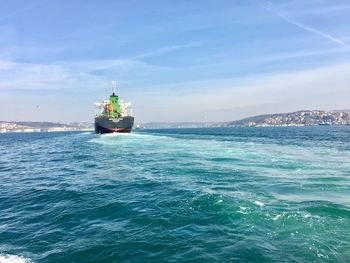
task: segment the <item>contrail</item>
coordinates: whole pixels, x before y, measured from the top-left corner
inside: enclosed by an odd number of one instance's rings
[[[295,20],[287,16],[281,12],[276,9],[274,5],[270,2],[266,0],[267,1],[263,1],[267,4],[261,6],[261,7],[277,16],[281,18],[285,21],[289,23],[298,27],[299,28],[314,34],[320,36],[346,48],[350,50],[350,45],[339,39],[330,35],[330,34],[321,31],[306,25]]]
[[[161,48],[157,50],[142,54],[135,57],[135,59],[143,58],[145,57],[149,57],[166,53],[172,52],[180,49],[196,47],[200,45],[200,43],[198,42],[189,42],[191,43],[180,45],[175,45]]]

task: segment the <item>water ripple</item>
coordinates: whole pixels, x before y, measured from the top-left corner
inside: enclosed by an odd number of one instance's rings
[[[96,135],[91,133],[62,133],[0,134],[0,186],[0,262],[120,262],[165,261],[221,262],[225,261],[260,262],[346,262],[350,256],[350,239],[348,233],[350,226],[350,127],[299,127],[287,128],[188,129],[147,131],[131,134]]]

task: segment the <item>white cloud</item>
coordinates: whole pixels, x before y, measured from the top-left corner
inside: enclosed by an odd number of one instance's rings
[[[322,68],[288,73],[282,73],[247,79],[224,79],[212,81],[205,81],[182,83],[180,87],[173,86],[150,97],[139,97],[134,94],[134,103],[136,110],[139,114],[139,118],[148,121],[154,120],[183,121],[203,120],[203,116],[207,114],[211,120],[222,121],[231,120],[258,114],[277,112],[283,112],[301,109],[333,109],[336,104],[338,108],[350,108],[350,74],[350,63],[341,65],[334,65]],[[176,91],[188,86],[196,86],[199,88],[186,93],[180,93]]]
[[[15,89],[26,90],[39,90],[62,89],[70,89],[79,88],[92,82],[96,85],[96,80],[103,84],[108,78],[108,81],[121,76],[125,77],[132,72],[135,77],[149,73],[155,70],[160,70],[162,69],[136,60],[122,59],[114,60],[101,60],[70,62],[62,62],[53,64],[25,63],[19,63],[8,61],[0,61],[0,91]]]
[[[48,89],[56,87],[61,83],[68,78],[68,73],[61,66],[55,65],[28,64],[24,63],[17,63],[6,61],[0,61],[0,75],[1,79],[0,86],[0,90],[7,90],[12,88],[21,89]]]
[[[251,75],[244,78],[230,78],[190,81],[192,82],[178,82],[168,85],[148,86],[143,89],[135,89],[127,90],[123,88],[123,95],[133,103],[135,112],[138,122],[153,121],[201,121],[207,114],[210,121],[226,121],[263,113],[282,112],[301,109],[333,109],[336,104],[338,108],[349,108],[350,94],[350,64],[338,64],[320,68],[284,73],[276,73],[263,76],[257,76]],[[141,77],[151,73],[156,74],[162,70],[138,61],[126,60],[103,60],[71,63],[51,64],[29,64],[0,61],[0,89],[2,100],[0,107],[0,119],[14,119],[29,120],[35,118],[34,103],[42,103],[43,98],[39,95],[20,101],[24,111],[12,112],[10,118],[6,112],[11,103],[19,99],[8,94],[12,89],[49,91],[56,89],[62,95],[67,94],[67,99],[60,100],[51,106],[50,118],[55,118],[61,121],[68,117],[72,120],[89,120],[94,100],[108,95],[110,81],[114,73],[121,72],[125,82],[136,76]],[[88,96],[83,96],[78,99],[68,95],[70,90],[79,92],[87,89],[94,92]],[[112,71],[108,74],[96,75],[93,71]],[[80,115],[72,115],[71,111],[80,110]],[[142,71],[141,75],[137,75],[137,71]],[[44,115],[40,120],[46,120]],[[32,107],[32,111],[27,110]]]

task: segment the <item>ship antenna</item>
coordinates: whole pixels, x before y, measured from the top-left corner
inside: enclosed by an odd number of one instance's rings
[[[115,94],[116,86],[116,82],[114,79],[112,82],[112,89],[113,97]]]

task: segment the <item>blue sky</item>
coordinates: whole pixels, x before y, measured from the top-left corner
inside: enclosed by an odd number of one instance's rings
[[[333,109],[350,108],[350,1],[311,0],[307,1],[242,1],[107,1],[55,1],[43,0],[31,1],[0,1],[0,120],[69,121],[93,121],[94,104],[110,94],[111,79],[117,80],[118,93],[132,103],[137,122],[158,121],[204,121],[206,115],[210,121],[227,121],[258,114],[291,111],[302,109]]]

